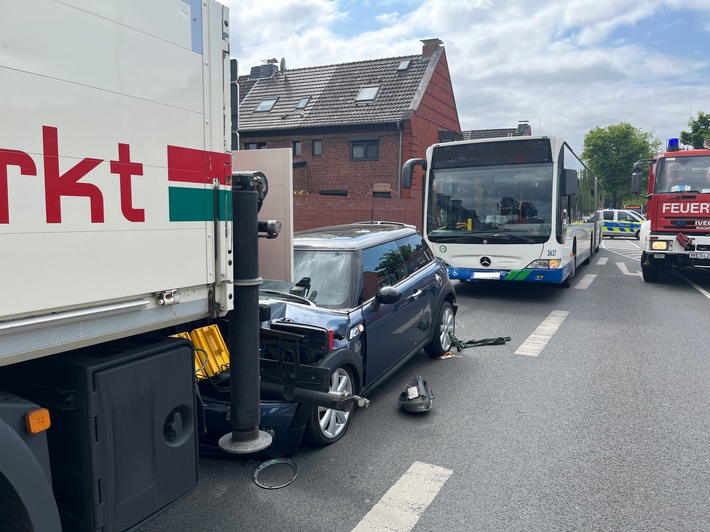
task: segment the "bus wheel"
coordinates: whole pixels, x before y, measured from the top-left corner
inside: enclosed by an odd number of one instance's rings
[[[572,270],[570,274],[561,284],[562,288],[570,288],[572,283],[572,278],[574,277],[576,270],[576,239],[573,245],[572,260],[571,262]]]
[[[590,252],[588,257],[583,261],[583,265],[589,265],[591,262],[592,256],[594,252],[594,244],[592,240],[590,247]]]

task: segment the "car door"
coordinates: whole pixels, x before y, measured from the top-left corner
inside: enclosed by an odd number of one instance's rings
[[[421,334],[421,330],[417,327],[421,320],[422,304],[417,297],[411,297],[417,289],[412,279],[407,276],[407,270],[399,248],[396,242],[392,241],[363,250],[362,254],[363,286],[363,298],[365,302],[363,309],[366,349],[364,362],[365,370],[365,385],[370,384],[383,375],[404,356],[411,351]],[[394,286],[403,293],[401,298],[397,303],[376,305],[372,304],[378,289],[383,286]]]
[[[617,215],[621,234],[626,236],[630,235],[634,235],[640,228],[640,223],[635,216],[628,212],[622,211],[618,211]]]
[[[603,235],[614,235],[614,228],[616,223],[615,220],[615,212],[612,210],[602,210],[603,218]]]
[[[443,281],[437,265],[434,261],[434,256],[421,235],[419,233],[397,240],[404,262],[407,267],[407,279],[403,282],[408,287],[406,296],[416,301],[420,308],[420,321],[417,327],[419,333],[411,337],[413,344],[419,343],[431,330],[435,317],[439,289]]]

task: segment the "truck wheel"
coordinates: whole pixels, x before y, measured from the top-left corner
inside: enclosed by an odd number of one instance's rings
[[[642,277],[645,282],[654,282],[658,279],[659,273],[659,268],[648,262],[647,258],[646,253],[642,253],[641,261]]]
[[[6,480],[0,483],[0,530],[4,531],[23,532],[33,532],[33,528],[28,514],[22,502]]]
[[[346,432],[353,414],[352,404],[344,411],[317,406],[312,406],[305,429],[304,438],[308,443],[319,446],[327,446],[339,440]],[[331,373],[330,392],[346,392],[350,394],[355,393],[352,370],[347,367],[338,367]]]
[[[455,317],[452,304],[447,301],[444,301],[439,311],[437,319],[435,323],[434,331],[434,335],[432,339],[424,348],[425,352],[431,357],[439,357],[451,349],[452,342],[451,337],[455,332]]]

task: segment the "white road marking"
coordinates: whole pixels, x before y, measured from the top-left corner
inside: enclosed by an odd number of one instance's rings
[[[608,260],[608,257],[600,257],[596,263],[596,265],[602,266],[606,264]]]
[[[582,279],[575,284],[574,288],[577,289],[587,289],[591,284],[596,277],[596,274],[586,274]]]
[[[672,273],[674,273],[676,277],[677,277],[691,285],[707,298],[710,299],[710,293],[701,287],[693,281],[684,276],[676,271]]]
[[[548,316],[526,340],[518,349],[514,354],[529,356],[538,356],[550,339],[559,328],[569,313],[566,311],[560,311],[554,310]]]
[[[353,530],[353,532],[372,532],[379,531],[408,532],[413,529],[420,517],[436,496],[453,471],[442,467],[417,461],[413,463],[408,470],[383,496]]]
[[[620,239],[614,239],[612,240],[603,240],[601,246],[608,251],[618,255],[636,260],[640,260],[642,252],[640,245],[633,240]]]
[[[641,276],[641,272],[630,272],[627,268],[626,264],[621,262],[616,262],[616,264],[623,274],[629,276]]]

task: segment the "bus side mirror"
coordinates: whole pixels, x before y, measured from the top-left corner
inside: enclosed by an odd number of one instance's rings
[[[425,172],[426,170],[426,160],[419,158],[414,158],[406,161],[403,166],[401,176],[401,183],[403,188],[411,188],[412,176],[413,170],[415,166],[421,166]]]
[[[576,195],[578,191],[578,171],[571,169],[565,169],[564,174],[564,189],[561,195],[568,196]]]

